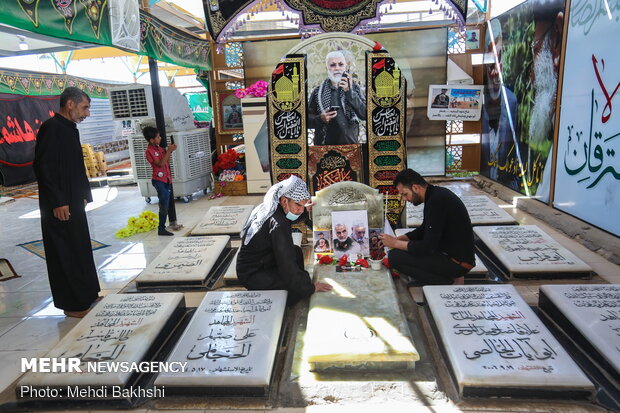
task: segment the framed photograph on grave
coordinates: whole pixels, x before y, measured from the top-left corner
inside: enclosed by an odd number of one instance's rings
[[[366,210],[358,210],[354,211],[332,211],[332,232],[333,248],[335,257],[339,258],[346,254],[352,259],[357,259],[357,255],[365,256],[369,256],[369,247],[368,214]]]
[[[382,241],[379,239],[380,235],[384,233],[383,228],[369,228],[369,253],[371,257],[375,256],[379,256],[381,251],[384,251],[385,248]]]
[[[324,231],[314,231],[313,238],[313,246],[314,252],[319,254],[326,253],[333,253],[332,246],[332,242],[331,231],[326,230]]]
[[[216,91],[216,103],[214,106],[217,113],[216,114],[217,121],[216,122],[218,133],[223,134],[228,134],[243,133],[242,107],[240,99],[235,96],[234,91]]]

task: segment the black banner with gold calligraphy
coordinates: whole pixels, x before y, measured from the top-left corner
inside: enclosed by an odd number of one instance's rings
[[[404,206],[393,184],[393,180],[398,172],[406,168],[405,116],[406,112],[406,101],[405,97],[406,83],[398,67],[390,54],[384,51],[367,51],[366,55],[368,154],[369,185],[388,195],[388,210],[387,217],[392,224],[397,225]]]
[[[270,149],[271,171],[271,179],[273,183],[281,181],[293,174],[305,180],[307,175],[307,131],[306,98],[307,94],[306,61],[305,55],[287,55],[284,61],[280,62],[274,71],[269,85],[268,104],[268,122]]]
[[[311,190],[313,194],[322,189],[334,183],[345,181],[351,181],[362,182],[362,173],[363,167],[361,145],[359,144],[351,145],[310,146],[308,149],[308,174],[311,184]]]

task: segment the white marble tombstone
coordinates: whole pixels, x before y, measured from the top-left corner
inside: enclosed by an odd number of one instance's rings
[[[481,250],[490,259],[498,263],[500,268],[507,276],[522,277],[544,277],[548,278],[571,277],[583,277],[591,275],[592,268],[535,225],[524,225],[522,226],[486,226],[473,228],[475,234],[483,244],[477,243]]]
[[[478,196],[464,196],[460,198],[464,204],[469,214],[472,226],[487,225],[512,225],[517,223],[514,217],[513,217],[500,207],[488,197],[483,194]],[[424,203],[416,206],[407,201],[406,216],[407,227],[417,227],[421,225],[423,220],[423,213]]]
[[[77,358],[81,359],[80,372],[49,373],[39,372],[27,372],[19,382],[15,390],[19,396],[21,386],[60,388],[64,391],[63,396],[67,396],[67,386],[96,389],[118,386],[122,388],[132,384],[135,372],[120,370],[121,363],[131,364],[150,360],[185,312],[185,302],[183,293],[154,293],[150,294],[109,294],[100,302],[67,334],[43,357],[50,358]],[[111,391],[106,395],[111,396]]]
[[[333,285],[333,291],[312,294],[304,340],[303,356],[313,370],[320,370],[338,368],[351,368],[366,370],[412,369],[419,356],[414,344],[405,318],[401,312],[393,282],[387,270],[352,272],[336,272],[336,267],[327,265],[315,265],[315,279]]]
[[[466,207],[470,217],[473,226],[480,225],[510,225],[518,223],[514,218],[487,196],[483,195],[478,196],[463,196],[461,199]]]
[[[263,395],[270,383],[284,312],[287,295],[287,291],[242,291],[208,292],[193,316],[185,331],[167,360],[169,362],[176,361],[189,363],[184,373],[161,373],[154,382],[156,386],[164,386],[173,392],[200,394],[208,389],[219,388],[223,391],[233,389],[252,391],[252,389]]]
[[[558,398],[591,398],[594,386],[522,298],[513,285],[492,285],[488,286],[424,286],[423,290],[434,328],[438,335],[437,339],[447,357],[451,371],[460,395],[500,397],[504,396]]]
[[[214,206],[210,208],[202,219],[191,231],[191,235],[221,235],[226,234],[235,236],[239,236],[244,225],[254,207],[253,205],[235,205],[233,206]]]
[[[235,253],[235,254],[224,274],[223,279],[226,285],[235,285],[239,284],[239,282],[236,269],[237,259],[239,253],[240,247]]]
[[[478,255],[475,255],[476,263],[475,267],[470,270],[466,276],[475,276],[488,274],[488,270],[486,266],[482,261]],[[397,228],[395,232],[396,237],[403,235],[405,235],[413,230],[412,228]]]
[[[221,253],[228,244],[230,239],[226,234],[222,236],[187,237],[178,237],[173,239],[136,279],[137,288],[147,286],[173,284],[177,285],[200,284],[206,279],[219,258]]]
[[[594,359],[603,371],[613,376],[620,382],[620,283],[610,285],[544,285],[540,287],[539,306],[551,319],[563,329],[566,334],[585,350],[586,354]]]
[[[361,183],[360,182],[339,182],[321,190],[316,193],[312,200],[315,204],[312,209],[313,230],[332,230],[332,211],[345,211],[364,210],[368,211],[368,224],[370,228],[383,228],[385,220],[384,215],[384,197],[378,190]]]

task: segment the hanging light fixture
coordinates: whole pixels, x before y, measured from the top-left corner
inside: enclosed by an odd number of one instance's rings
[[[19,49],[23,51],[27,50],[29,49],[29,45],[26,41],[24,36],[18,35],[17,36],[20,41],[18,44]]]

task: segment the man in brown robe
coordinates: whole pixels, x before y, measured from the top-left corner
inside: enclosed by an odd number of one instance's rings
[[[34,167],[38,182],[42,233],[49,279],[54,305],[64,311],[66,316],[82,318],[97,299],[100,288],[93,256],[85,207],[88,202],[92,202],[92,195],[85,169],[77,124],[90,115],[90,98],[78,88],[68,87],[61,94],[59,112],[42,124],[38,132],[35,153]]]

